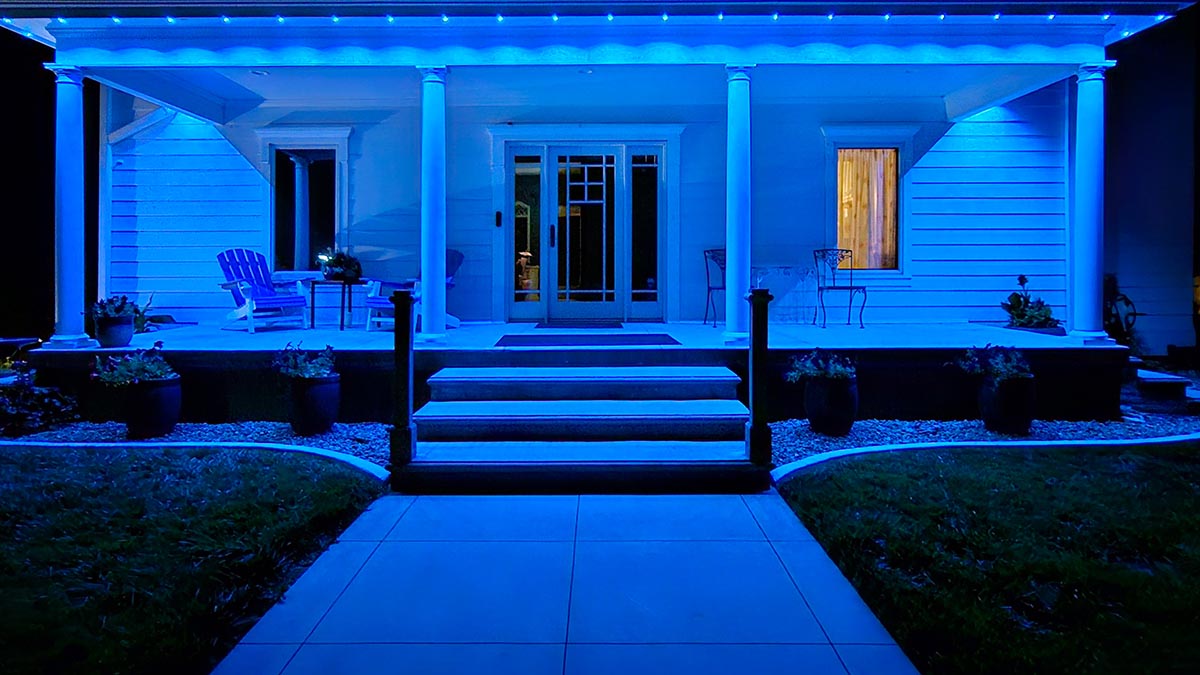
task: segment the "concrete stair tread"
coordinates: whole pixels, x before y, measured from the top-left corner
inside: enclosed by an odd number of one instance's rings
[[[700,417],[748,417],[747,407],[735,400],[701,400],[544,400],[484,401],[431,401],[415,413],[414,417],[418,423],[423,419],[447,418],[460,419],[464,418],[541,419],[553,418],[586,419],[615,418],[649,418],[678,417],[682,419]]]
[[[608,367],[585,366],[581,367],[547,367],[525,368],[489,367],[467,368],[443,368],[428,379],[431,385],[448,381],[488,381],[507,380],[526,381],[633,380],[642,381],[665,380],[714,380],[738,382],[740,378],[727,368],[715,366],[620,366]]]
[[[1147,370],[1140,369],[1136,372],[1140,382],[1150,383],[1173,384],[1182,384],[1186,386],[1191,386],[1191,380],[1188,378],[1170,374]]]
[[[414,462],[469,463],[539,463],[562,464],[593,463],[625,463],[743,461],[748,458],[744,441],[571,441],[501,442],[420,442],[417,447]]]

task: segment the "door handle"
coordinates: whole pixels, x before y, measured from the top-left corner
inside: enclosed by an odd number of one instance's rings
[[[549,247],[554,248],[556,245],[556,225],[552,224],[549,230]]]
[[[495,226],[500,229],[503,225],[503,215],[501,211],[495,211]]]

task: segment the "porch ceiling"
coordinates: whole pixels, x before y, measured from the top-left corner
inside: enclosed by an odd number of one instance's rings
[[[419,105],[419,75],[416,69],[404,67],[279,67],[271,68],[89,68],[88,75],[127,92],[218,124],[276,119],[282,115],[306,111],[382,111]],[[754,70],[753,93],[755,105],[795,105],[846,102],[871,107],[909,103],[925,111],[940,107],[951,121],[1068,77],[1074,70],[1068,65],[906,65],[765,65]],[[630,66],[454,67],[448,76],[448,104],[467,107],[519,106],[569,107],[582,101],[593,107],[667,108],[681,106],[724,106],[726,94],[724,69],[719,66]]]

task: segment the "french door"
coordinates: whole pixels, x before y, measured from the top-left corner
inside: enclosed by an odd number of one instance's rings
[[[506,148],[506,193],[512,196],[504,218],[510,227],[510,253],[515,269],[507,284],[511,284],[509,316],[514,320],[565,320],[582,319],[661,320],[662,240],[664,206],[663,146],[654,145],[604,144],[520,144]]]

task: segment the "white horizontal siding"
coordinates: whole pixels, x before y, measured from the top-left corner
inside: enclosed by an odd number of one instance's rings
[[[180,114],[167,122],[148,129],[112,147],[107,287],[111,293],[132,295],[144,302],[153,296],[152,305],[155,311],[170,314],[180,321],[216,322],[232,308],[232,297],[218,286],[224,279],[215,257],[220,251],[236,246],[267,252],[269,238],[264,226],[267,203],[264,177],[211,125]]]
[[[1001,321],[1007,318],[998,304],[1017,288],[1017,275],[1027,275],[1031,293],[1049,302],[1058,318],[1066,320],[1067,280],[1066,88],[1060,83],[955,124],[910,170],[906,204],[907,236],[902,242],[908,260],[902,275],[910,280],[907,284],[885,283],[886,274],[871,289],[867,311],[867,321],[958,320]]]

